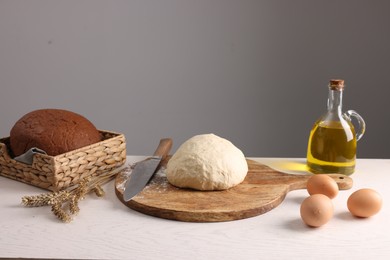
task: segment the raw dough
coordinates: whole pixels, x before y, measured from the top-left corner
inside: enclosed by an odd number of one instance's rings
[[[198,190],[225,190],[237,185],[243,181],[248,171],[248,166],[244,155],[241,150],[234,146],[230,141],[212,134],[204,134],[195,136],[189,139],[181,145],[169,161],[167,165],[166,173],[168,181],[173,185],[182,188],[190,188]]]

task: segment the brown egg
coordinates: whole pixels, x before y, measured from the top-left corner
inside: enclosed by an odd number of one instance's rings
[[[317,194],[323,194],[327,196],[331,199],[335,198],[337,195],[339,191],[338,185],[337,185],[336,181],[329,176],[324,174],[319,174],[317,175],[312,175],[307,182],[307,190],[310,195]]]
[[[360,189],[351,194],[347,201],[347,206],[350,212],[355,216],[364,218],[372,216],[379,212],[382,206],[382,199],[379,193],[372,189]]]
[[[333,204],[331,200],[328,196],[321,194],[314,194],[305,199],[302,203],[300,208],[300,212],[303,222],[312,227],[319,227],[325,224],[332,218],[333,214]]]

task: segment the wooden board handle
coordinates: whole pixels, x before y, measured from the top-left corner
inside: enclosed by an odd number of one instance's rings
[[[169,153],[170,149],[171,150],[173,142],[171,138],[164,138],[162,139],[161,139],[159,144],[157,148],[154,153],[154,156],[161,156],[163,161]]]
[[[281,175],[279,178],[275,178],[275,182],[279,183],[283,181],[286,183],[289,183],[289,191],[293,190],[302,189],[306,189],[307,185],[307,181],[313,176],[311,175],[284,175],[286,176]],[[326,174],[330,177],[337,183],[339,190],[347,190],[353,187],[353,179],[348,176],[341,174]]]

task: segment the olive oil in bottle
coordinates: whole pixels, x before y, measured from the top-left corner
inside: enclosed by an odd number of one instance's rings
[[[310,133],[307,152],[307,165],[309,170],[314,173],[338,173],[348,175],[352,174],[355,168],[357,141],[363,136],[365,129],[365,124],[363,118],[352,109],[343,114],[342,111],[342,95],[344,87],[344,80],[331,80],[329,86],[329,91],[327,108],[327,112],[316,121]],[[359,133],[356,133],[354,126],[351,122],[351,117],[355,117],[359,124]]]

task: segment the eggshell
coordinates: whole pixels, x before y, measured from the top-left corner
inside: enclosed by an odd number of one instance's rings
[[[300,208],[300,212],[303,222],[312,227],[319,227],[325,224],[332,218],[334,210],[332,200],[328,196],[321,194],[314,194],[305,199],[302,203]]]
[[[361,189],[356,191],[350,195],[347,201],[347,206],[350,212],[355,216],[364,218],[373,216],[379,212],[382,206],[382,199],[379,193],[372,189],[366,189]]]
[[[308,179],[307,184],[307,190],[310,195],[317,194],[323,194],[327,196],[332,199],[336,197],[339,191],[338,185],[337,185],[336,181],[329,176],[324,174],[317,174],[319,175],[314,175]]]

